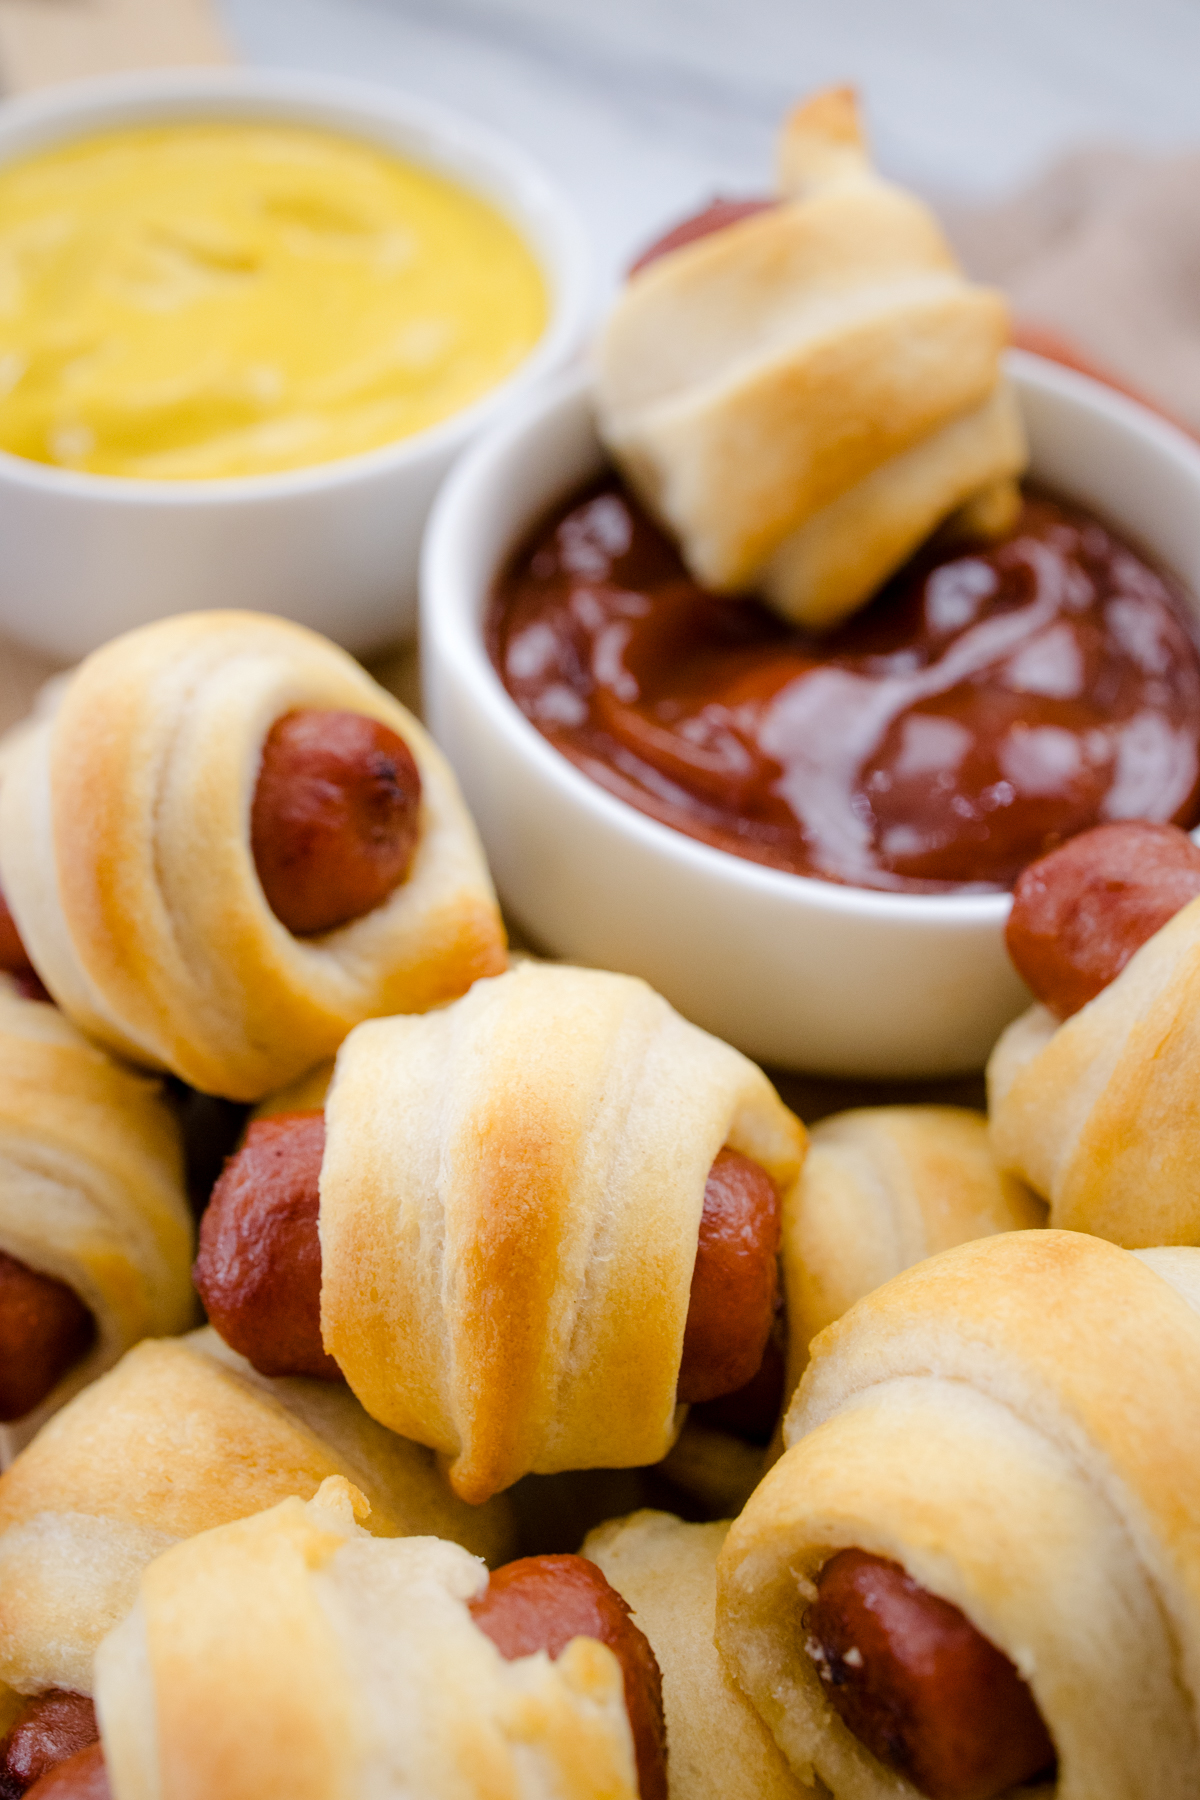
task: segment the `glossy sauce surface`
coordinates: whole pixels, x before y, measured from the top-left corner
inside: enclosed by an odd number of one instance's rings
[[[1010,886],[1027,863],[1096,822],[1133,817],[1192,824],[1200,797],[1200,659],[1185,622],[1185,601],[1165,579],[1086,512],[1031,494],[1014,536],[995,546],[927,547],[862,613],[822,641],[798,632],[752,600],[708,595],[689,578],[674,547],[611,476],[566,502],[517,553],[493,594],[489,618],[490,652],[512,697],[535,726],[592,779],[642,811],[713,846],[788,871],[866,887],[904,891],[996,890]]]

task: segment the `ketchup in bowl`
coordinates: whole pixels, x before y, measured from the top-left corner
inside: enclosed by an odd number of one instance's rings
[[[1009,888],[1026,864],[1091,825],[1122,817],[1193,824],[1200,806],[1200,664],[1183,597],[1168,580],[1088,512],[1030,491],[1016,530],[1000,544],[926,548],[858,615],[825,639],[798,632],[753,600],[709,595],[690,578],[672,544],[611,474],[561,505],[515,555],[494,589],[488,618],[491,655],[512,698],[541,733],[588,776],[644,813],[718,848],[792,873],[900,892],[991,891]]]

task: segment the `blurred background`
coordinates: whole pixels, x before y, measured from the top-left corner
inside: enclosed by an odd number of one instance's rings
[[[1200,431],[1200,4],[1195,0],[800,0],[418,0],[0,0],[0,76],[9,92],[97,69],[185,61],[238,60],[368,78],[445,102],[503,131],[544,161],[577,203],[595,249],[598,306],[634,252],[668,223],[719,193],[738,195],[770,189],[774,130],[794,99],[822,85],[852,81],[861,91],[880,168],[937,204],[971,272],[1009,288],[1020,323],[1131,386]]]
[[[219,0],[218,10],[234,47],[252,63],[280,62],[387,81],[454,104],[507,132],[548,163],[572,192],[594,234],[601,267],[611,277],[635,245],[714,190],[756,191],[770,180],[772,135],[785,109],[805,90],[853,80],[866,99],[878,160],[885,171],[929,195],[960,200],[998,199],[1027,183],[1068,149],[1096,144],[1162,152],[1200,142],[1200,6],[1193,0],[890,0],[504,0]]]

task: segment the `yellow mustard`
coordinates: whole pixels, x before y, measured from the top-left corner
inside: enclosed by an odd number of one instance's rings
[[[359,140],[296,125],[185,122],[91,136],[0,169],[0,446],[22,457],[77,470],[154,479],[216,478],[278,472],[353,455],[419,432],[467,406],[505,377],[528,354],[547,322],[547,296],[537,262],[517,231],[485,202],[450,181]]]

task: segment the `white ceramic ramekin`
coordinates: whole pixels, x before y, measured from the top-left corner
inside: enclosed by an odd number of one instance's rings
[[[1029,1001],[1003,949],[1008,896],[913,896],[874,892],[775,871],[701,844],[649,818],[599,788],[549,745],[512,703],[488,657],[480,628],[493,580],[512,548],[548,508],[596,473],[602,462],[585,381],[575,377],[483,438],[450,478],[431,516],[422,567],[422,645],[426,708],[434,733],[454,764],[482,836],[502,900],[531,938],[556,956],[642,975],[690,1018],[769,1064],[815,1072],[895,1079],[936,1076],[978,1069],[1004,1025]],[[1032,445],[1032,476],[1062,496],[1087,504],[1142,546],[1200,597],[1200,449],[1180,432],[1121,395],[1037,357],[1013,352],[1010,360]]]
[[[581,228],[569,204],[524,152],[450,112],[381,88],[309,75],[230,70],[196,70],[141,74],[66,86],[0,106],[0,163],[65,140],[120,126],[196,117],[298,122],[364,138],[447,175],[491,202],[516,225],[541,262],[551,296],[548,329],[520,368],[476,403],[426,432],[358,456],[279,475],[211,480],[149,481],[71,472],[0,453],[0,629],[59,658],[76,658],[112,636],[163,615],[216,606],[246,607],[296,618],[361,654],[411,634],[415,617],[420,538],[433,496],[456,454],[504,406],[565,365],[583,340],[590,307],[589,260]]]

